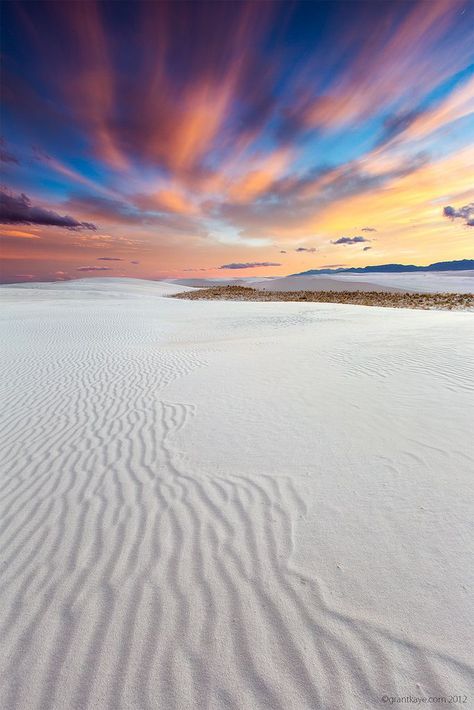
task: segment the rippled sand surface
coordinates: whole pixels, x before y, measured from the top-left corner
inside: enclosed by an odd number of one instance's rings
[[[387,706],[382,697],[465,695],[474,704],[473,672],[469,650],[474,612],[470,595],[474,402],[474,317],[473,313],[399,310],[318,303],[197,302],[164,298],[184,287],[122,279],[90,279],[74,282],[2,288],[1,468],[0,708],[7,710],[289,710],[365,710]]]

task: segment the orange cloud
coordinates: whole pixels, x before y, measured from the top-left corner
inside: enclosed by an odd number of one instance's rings
[[[409,106],[432,87],[436,86],[462,66],[462,59],[469,56],[469,46],[457,47],[457,53],[451,52],[450,60],[445,62],[443,67],[433,64],[429,51],[456,20],[459,8],[457,3],[450,3],[443,0],[433,0],[429,3],[422,2],[407,5],[404,21],[397,23],[396,19],[399,8],[395,6],[392,12],[389,6],[384,14],[384,20],[377,29],[372,29],[372,36],[362,45],[347,71],[334,82],[325,93],[312,100],[303,97],[305,122],[310,126],[323,126],[331,129],[356,122],[371,115],[374,111],[390,105],[392,101],[407,93],[406,101]],[[350,51],[357,39],[357,30],[353,34],[349,31],[344,39],[346,50]]]
[[[172,138],[172,153],[173,163],[177,170],[189,169],[201,158],[213,141],[228,115],[233,94],[233,81],[230,77],[224,85],[214,85],[206,83],[199,87],[192,89],[188,95],[184,97],[184,105],[180,110]]]
[[[197,208],[185,195],[182,191],[176,188],[170,188],[168,189],[163,189],[152,195],[148,195],[135,199],[136,203],[148,209],[162,210],[182,214],[193,214],[197,212]]]
[[[463,203],[474,197],[471,166],[474,162],[474,148],[470,147],[454,155],[423,166],[414,172],[398,179],[369,194],[355,196],[344,201],[343,211],[336,202],[314,220],[314,228],[334,234],[351,230],[368,221],[377,228],[373,249],[370,254],[370,263],[378,263],[382,260],[399,260],[402,253],[410,254],[417,263],[447,259],[468,258],[472,253],[472,237],[466,228],[459,224],[447,224],[442,215],[443,206],[452,202]],[[351,255],[355,264],[367,261],[368,254]],[[447,184],[446,175],[450,176]]]
[[[474,77],[451,94],[439,106],[428,112],[420,115],[408,128],[404,134],[409,138],[421,138],[426,136],[441,128],[446,126],[455,121],[474,113]]]
[[[267,157],[262,160],[257,168],[248,172],[241,178],[232,183],[228,191],[228,197],[236,202],[247,202],[256,198],[267,190],[277,179],[283,175],[291,160],[293,154],[288,150],[280,150]]]
[[[87,128],[97,156],[116,169],[125,170],[129,165],[129,161],[115,139],[112,120],[116,98],[116,88],[108,41],[100,14],[100,8],[96,0],[88,0],[88,2],[68,3],[60,8],[65,23],[69,28],[72,37],[77,37],[79,27],[81,38],[76,47],[80,61],[76,61],[74,69],[68,76],[68,81],[62,82],[61,88],[69,103],[74,109],[75,116],[81,120]]]
[[[40,239],[40,236],[37,234],[20,230],[15,230],[5,229],[0,235],[0,237],[25,238],[23,239]]]

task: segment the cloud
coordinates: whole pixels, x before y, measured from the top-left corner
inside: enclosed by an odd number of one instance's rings
[[[3,149],[0,144],[0,161],[2,162],[15,164],[19,164],[19,160],[11,153]]]
[[[444,207],[443,212],[444,216],[452,220],[456,219],[460,219],[464,220],[467,226],[474,226],[474,202],[473,202],[459,208],[455,208],[451,206]]]
[[[81,194],[73,194],[67,204],[70,209],[88,213],[102,223],[120,224],[127,225],[154,226],[169,230],[170,232],[187,233],[191,232],[198,235],[202,235],[206,232],[196,218],[187,214],[156,212],[152,200],[144,201],[135,195],[127,201],[123,199],[114,199],[97,195],[85,196]]]
[[[342,237],[330,243],[337,245],[341,244],[343,245],[354,244],[358,243],[369,242],[370,240],[362,236],[357,236],[353,237]]]
[[[393,164],[384,165],[382,172],[371,169],[378,163],[371,153],[366,154],[363,158],[328,169],[314,169],[303,175],[278,181],[257,201],[244,204],[225,202],[215,205],[213,216],[224,220],[240,231],[243,236],[251,235],[256,236],[271,231],[290,235],[301,229],[302,224],[314,229],[314,219],[331,205],[344,202],[349,198],[375,191],[419,170],[430,161],[426,153],[419,152],[414,155],[405,157]]]
[[[97,230],[96,225],[88,222],[81,222],[68,215],[63,216],[53,211],[38,207],[32,205],[30,199],[23,193],[16,195],[10,194],[4,190],[0,190],[0,223],[9,224],[32,224],[62,227],[71,230]]]
[[[37,234],[30,232],[22,230],[14,229],[8,229],[1,234],[0,233],[0,238],[13,238],[36,239],[42,238]]]
[[[317,252],[317,249],[313,247],[311,248],[301,247],[299,247],[295,249],[295,252],[304,252],[313,253]]]
[[[382,135],[380,139],[377,143],[379,146],[389,142],[407,130],[419,117],[423,112],[417,110],[413,110],[390,116],[385,120]]]
[[[403,199],[404,183],[401,179],[427,164],[421,150],[437,155],[458,150],[464,125],[438,147],[420,138],[464,115],[471,105],[472,88],[453,89],[465,74],[472,47],[469,34],[474,6],[460,10],[454,2],[414,0],[410,3],[362,3],[357,21],[340,3],[254,3],[244,0],[240,3],[191,3],[194,11],[184,14],[178,3],[137,3],[110,21],[108,3],[21,3],[21,13],[11,2],[4,97],[8,108],[6,134],[32,146],[41,166],[12,142],[11,147],[26,164],[24,171],[6,165],[27,181],[14,190],[44,195],[45,205],[90,222],[64,226],[82,231],[65,241],[62,230],[39,229],[38,258],[52,263],[53,249],[64,264],[67,250],[85,247],[88,254],[121,252],[126,264],[133,255],[154,271],[198,258],[217,265],[225,256],[220,245],[269,247],[268,251],[227,252],[236,258],[295,253],[296,246],[327,232],[327,240],[351,231],[368,236],[375,228],[357,226],[369,219],[387,232],[387,248],[396,252],[401,245],[391,234],[418,217],[429,200],[431,211],[438,187],[427,171],[430,186],[423,195],[415,195],[423,181],[410,181],[414,195]],[[437,244],[428,233],[416,242],[416,250],[445,248],[442,236]],[[36,29],[35,41],[22,51],[23,22]],[[91,222],[113,235],[116,245],[97,240]],[[459,206],[470,200],[454,189],[450,181],[450,200]],[[45,197],[60,188],[71,201],[56,203]],[[45,243],[56,230],[60,234],[53,247]],[[444,173],[433,163],[434,178]],[[441,98],[447,91],[454,96],[448,102]],[[32,189],[41,180],[41,194]],[[382,133],[386,142],[376,144]]]
[[[7,163],[19,164],[19,160],[11,153],[6,149],[6,145],[4,137],[0,137],[0,161]]]
[[[111,267],[101,266],[83,266],[81,267],[77,267],[76,270],[82,272],[107,271],[112,270]]]
[[[70,274],[67,272],[59,270],[59,271],[52,272],[52,275],[56,281],[63,281],[70,280],[71,278]]]
[[[120,199],[114,199],[97,195],[90,195],[86,196],[73,193],[67,204],[69,208],[83,211],[87,211],[95,217],[102,221],[111,222],[115,222],[120,221],[121,223],[140,224],[143,222],[143,215],[139,210]]]
[[[373,248],[369,246],[367,246],[363,248],[363,250],[364,252],[369,250]]]
[[[122,258],[114,257],[109,257],[105,256],[107,257],[98,257],[97,260],[102,261],[123,261],[123,259]]]
[[[244,269],[260,267],[270,267],[281,266],[281,263],[265,262],[248,262],[246,263],[235,263],[225,264],[218,267],[220,269]]]
[[[453,90],[448,96],[438,102],[428,110],[421,112],[411,124],[407,128],[407,138],[412,139],[421,139],[432,133],[441,129],[446,130],[452,123],[468,116],[474,111],[474,77],[464,82]]]
[[[141,263],[138,261],[131,261],[130,263],[134,265],[138,265]]]
[[[60,11],[54,2],[43,9],[26,8],[24,21],[37,28],[37,49],[26,64],[22,76],[41,77],[50,91],[38,92],[37,86],[8,77],[6,99],[16,109],[35,117],[36,129],[52,134],[80,127],[95,155],[113,167],[126,167],[134,157],[187,176],[206,163],[213,148],[226,157],[234,148],[241,149],[266,130],[278,140],[295,140],[310,129],[359,123],[380,108],[387,112],[400,103],[397,117],[387,119],[386,131],[401,131],[413,114],[406,96],[419,103],[419,93],[430,91],[449,75],[463,69],[463,61],[471,54],[460,28],[469,26],[470,15],[459,13],[457,3],[412,1],[407,8],[404,3],[364,4],[357,22],[336,3],[323,12],[325,32],[320,29],[320,8],[308,2],[290,12],[284,3],[193,3],[193,12],[182,14],[178,3],[134,3],[133,21],[136,32],[131,42],[128,31],[130,19],[126,11],[111,25],[101,3],[68,3]],[[125,46],[136,71],[131,74],[122,70],[121,55],[110,48]],[[20,35],[21,21],[12,17],[12,36]],[[52,32],[64,39],[59,47],[49,40]],[[185,53],[182,49],[183,36],[188,40]]]

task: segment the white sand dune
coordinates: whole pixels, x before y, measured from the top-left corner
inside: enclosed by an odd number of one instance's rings
[[[387,284],[376,285],[368,279],[359,276],[350,280],[346,280],[340,279],[336,276],[314,275],[316,276],[290,276],[273,279],[257,280],[249,282],[245,284],[254,288],[263,289],[274,292],[285,291],[298,291],[302,290],[317,291],[330,291],[334,292],[351,291],[366,291],[396,292],[401,289]]]
[[[117,298],[125,300],[148,297],[152,298],[171,295],[188,291],[194,288],[167,282],[115,277],[107,278],[85,278],[63,282],[23,283],[5,285],[1,286],[1,300],[11,299],[15,302],[23,297],[34,302],[42,300],[58,300],[58,291],[61,300],[69,298],[75,300],[79,298],[84,299],[116,300]]]
[[[352,287],[356,286],[358,282],[362,278],[370,283],[375,290],[388,287],[410,292],[433,293],[474,293],[474,270],[467,271],[425,272],[386,273],[359,274],[340,274],[334,278]]]
[[[472,540],[473,405],[474,317],[471,313],[397,310],[327,304],[183,301],[160,297],[174,287],[125,280],[104,279],[1,289],[2,374],[1,579],[0,708],[7,710],[321,710],[368,710],[390,706],[381,697],[468,695],[467,709],[474,700],[473,671],[469,650],[474,612],[469,590]]]
[[[229,284],[237,284],[276,292],[283,291],[315,290],[334,291],[367,291],[396,292],[396,291],[430,293],[474,293],[474,270],[468,271],[384,273],[341,274],[298,276],[266,277],[248,277],[236,279],[179,279],[174,281],[172,285],[181,284],[187,286],[201,288]]]
[[[367,291],[396,292],[396,291],[430,293],[474,293],[474,271],[456,272],[449,272],[377,273],[321,275],[305,276],[289,276],[276,278],[248,280],[246,284],[255,288],[262,288],[273,291],[323,290],[332,291]]]
[[[318,275],[314,276],[293,276],[258,278],[223,279],[219,280],[207,279],[181,279],[173,281],[173,285],[180,284],[194,288],[209,288],[218,286],[233,285],[245,286],[274,292],[310,290],[319,290],[339,292],[344,291],[366,291],[397,292],[401,289],[388,285],[379,285],[358,277],[350,281],[340,279],[336,276],[327,276]]]

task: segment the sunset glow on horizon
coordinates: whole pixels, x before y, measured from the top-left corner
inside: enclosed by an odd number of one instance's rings
[[[474,3],[461,0],[389,2],[87,2],[9,2],[4,4],[1,137],[2,195],[0,226],[3,282],[68,279],[89,276],[126,276],[155,279],[289,274],[307,269],[391,263],[421,264],[474,257]]]

